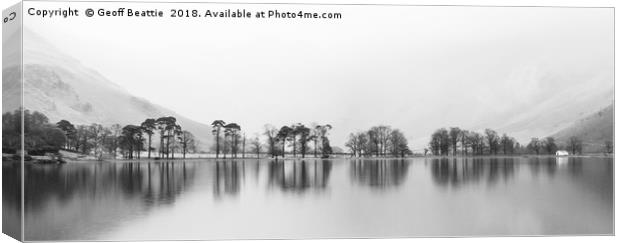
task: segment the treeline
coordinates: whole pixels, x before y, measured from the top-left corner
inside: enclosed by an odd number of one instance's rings
[[[328,124],[322,125],[315,125],[308,127],[301,123],[297,123],[290,126],[283,126],[279,129],[277,129],[271,125],[265,125],[263,134],[267,137],[267,151],[271,156],[272,158],[276,158],[280,155],[285,158],[287,144],[292,149],[288,152],[297,158],[297,153],[301,154],[301,158],[305,158],[306,154],[310,151],[308,144],[313,143],[313,151],[314,157],[318,157],[320,152],[321,158],[328,158],[333,152],[328,136],[329,132],[332,128],[332,126]]]
[[[220,153],[223,153],[225,159],[226,158],[226,154],[230,153],[232,157],[236,158],[239,150],[239,144],[241,140],[242,146],[242,157],[245,157],[245,150],[246,138],[244,134],[242,139],[240,134],[241,130],[241,126],[236,123],[231,123],[227,124],[222,120],[215,120],[211,125],[213,128],[212,132],[215,137],[215,144],[216,158],[219,158]],[[223,140],[221,139],[223,134]]]
[[[63,131],[53,124],[49,123],[49,119],[41,113],[24,110],[23,114],[24,118],[23,129],[22,128],[22,118],[20,109],[13,112],[7,112],[2,115],[2,149],[3,153],[8,153],[15,154],[21,147],[21,135],[23,130],[24,140],[24,144],[25,150],[30,152],[33,155],[42,155],[47,152],[52,152],[57,151],[66,143],[67,139]]]
[[[374,156],[378,157],[382,156],[385,157],[389,156],[396,157],[404,157],[412,154],[412,153],[408,146],[408,142],[403,133],[398,129],[393,129],[388,126],[381,125],[372,127],[369,130],[350,134],[348,140],[345,145],[349,150],[352,157],[367,157]]]
[[[161,117],[156,119],[152,118],[147,119],[139,125],[127,125],[123,126],[116,124],[109,126],[94,123],[89,125],[75,125],[67,120],[62,120],[52,125],[46,116],[41,113],[24,110],[24,123],[25,149],[31,154],[46,152],[57,152],[61,149],[78,152],[84,154],[91,154],[100,159],[105,153],[116,158],[119,152],[126,159],[140,158],[141,152],[147,151],[147,156],[151,159],[151,152],[158,150],[152,146],[154,135],[159,137],[159,158],[174,158],[175,152],[181,152],[185,158],[186,153],[195,151],[197,141],[189,131],[183,130],[174,117]],[[3,114],[3,150],[16,151],[19,147],[19,135],[21,131],[20,122],[20,110]]]
[[[141,158],[141,153],[147,151],[147,158],[151,158],[154,151],[158,151],[158,158],[174,159],[174,154],[180,152],[184,159],[187,153],[195,151],[196,145],[196,141],[192,133],[183,129],[171,115],[166,117],[154,118],[145,119],[141,124],[137,125],[132,124],[123,126],[116,124],[106,127],[99,124],[83,125],[76,126],[65,120],[58,121],[57,125],[65,134],[67,138],[67,143],[65,149],[78,151],[84,154],[93,154],[98,157],[102,156],[105,153],[109,154],[116,158],[119,152],[123,158],[129,159]],[[159,149],[153,147],[153,141],[155,134],[159,140]]]
[[[574,155],[581,154],[583,150],[583,141],[579,138],[575,136],[570,137],[565,146],[558,145],[553,137],[547,137],[543,139],[536,138],[532,138],[526,148],[528,152],[538,154],[555,154],[559,150],[565,150],[570,153]]]
[[[308,153],[313,153],[315,158],[319,156],[326,158],[333,153],[328,136],[329,132],[332,128],[330,124],[322,125],[315,124],[308,126],[298,123],[288,126],[283,126],[279,129],[274,126],[269,124],[265,125],[263,134],[265,138],[266,144],[262,144],[259,134],[249,140],[249,151],[258,158],[264,151],[272,158],[284,157],[289,154],[296,158],[299,154],[304,159]],[[221,120],[217,120],[212,123],[214,139],[215,141],[214,148],[217,159],[222,152],[225,158],[228,151],[230,151],[232,157],[237,157],[237,152],[241,145],[242,157],[245,157],[246,149],[246,135],[240,136],[241,127],[235,123],[226,123]]]
[[[449,129],[445,128],[441,128],[435,131],[431,136],[429,147],[424,149],[424,154],[432,153],[434,155],[486,155],[484,154],[493,155],[501,154],[508,155],[529,153],[536,154],[554,154],[559,150],[567,150],[574,154],[580,154],[582,151],[583,143],[578,137],[571,137],[565,147],[558,145],[553,137],[547,137],[543,139],[534,138],[525,146],[521,145],[516,139],[506,134],[500,135],[495,131],[491,129],[485,129],[483,133],[461,129],[458,127],[450,127]]]

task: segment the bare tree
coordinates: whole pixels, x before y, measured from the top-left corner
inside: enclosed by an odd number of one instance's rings
[[[532,138],[530,142],[527,146],[527,147],[530,151],[534,151],[537,155],[539,154],[542,147],[542,142],[537,138]]]
[[[571,151],[573,155],[580,154],[581,154],[582,150],[583,144],[582,140],[575,136],[571,136],[573,137],[570,137],[568,142],[568,146]]]
[[[492,154],[497,154],[498,149],[499,145],[499,137],[496,131],[489,129],[485,129],[485,133],[487,141],[487,143],[489,147],[489,153]]]
[[[195,137],[194,136],[191,132],[187,131],[182,131],[180,138],[179,138],[182,150],[183,157],[185,160],[186,156],[186,152],[194,152],[196,147]]]
[[[449,135],[452,149],[453,152],[452,153],[455,157],[457,153],[457,144],[461,135],[461,129],[457,127],[451,127],[449,131]]]
[[[276,147],[278,131],[273,125],[266,124],[264,127],[265,130],[263,134],[267,137],[268,152],[271,156],[273,158],[277,156],[277,151]]]
[[[252,151],[255,153],[257,158],[260,158],[260,153],[262,148],[261,143],[257,135],[256,137],[251,140],[250,143]]]

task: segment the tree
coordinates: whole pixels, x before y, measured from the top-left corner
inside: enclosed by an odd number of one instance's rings
[[[113,158],[116,159],[117,155],[116,153],[119,146],[118,143],[118,138],[121,134],[122,127],[118,124],[114,124],[108,128],[104,128],[105,133],[104,136],[103,141],[103,145],[107,153],[113,155]]]
[[[76,129],[76,140],[75,149],[83,154],[88,154],[92,148],[92,144],[89,139],[91,137],[89,128],[85,125],[78,125]]]
[[[22,113],[21,109],[17,109],[16,111],[3,113],[2,118],[2,145],[3,153],[17,153],[17,150],[21,149],[22,141],[21,133],[22,129]]]
[[[245,150],[246,144],[246,135],[247,134],[243,133],[242,149],[242,158],[245,158],[245,156],[246,148]]]
[[[513,153],[514,151],[514,139],[510,137],[506,134],[504,133],[500,139],[500,144],[502,148],[503,154]]]
[[[358,152],[357,150],[359,156],[367,156],[370,154],[369,143],[370,145],[369,139],[367,133],[363,132],[358,132],[356,135],[357,139],[357,143],[356,148],[357,146]]]
[[[320,139],[320,135],[319,126],[314,123],[310,125],[312,127],[310,135],[309,140],[313,142],[314,158],[318,157],[318,153],[317,155],[318,149],[318,143]]]
[[[183,131],[182,131],[180,136],[179,139],[181,145],[183,157],[184,160],[186,158],[186,154],[188,151],[191,152],[195,151],[196,145],[195,137],[194,136],[191,132],[185,130]]]
[[[350,154],[351,152],[351,157],[360,156],[357,153],[359,149],[358,146],[359,144],[357,135],[353,133],[350,133],[348,141],[345,143],[345,147],[349,148]]]
[[[575,136],[571,136],[573,137],[570,137],[568,142],[568,146],[571,151],[573,155],[580,154],[581,154],[583,145],[582,140]]]
[[[328,135],[329,132],[332,128],[332,126],[328,124],[324,125],[317,125],[315,128],[318,132],[319,137],[321,141],[321,149],[322,157],[325,158],[329,157],[329,155],[333,152],[329,142]]]
[[[379,138],[381,145],[381,153],[384,157],[387,153],[388,147],[388,143],[390,139],[391,129],[389,126],[381,125],[377,127]]]
[[[142,146],[142,137],[141,139],[142,130],[140,126],[132,125],[127,125],[122,128],[121,136],[119,138],[119,143],[121,146],[121,148],[124,152],[125,158],[132,159],[134,158],[134,153],[139,153],[139,151]]]
[[[387,152],[387,144],[389,140],[389,136],[391,132],[391,128],[387,126],[381,125],[377,126],[375,126],[370,128],[369,133],[370,136],[371,134],[371,139],[375,145],[376,146],[376,150],[375,152],[376,156],[382,155],[385,156]]]
[[[89,133],[92,146],[94,150],[94,154],[96,158],[97,157],[101,155],[101,147],[102,143],[101,139],[102,137],[103,127],[102,125],[93,123],[89,127]]]
[[[174,159],[175,157],[175,152],[178,150],[176,149],[181,149],[182,151],[182,147],[180,143],[179,143],[182,136],[183,131],[181,126],[178,124],[177,123],[174,127],[170,136],[171,142],[170,149],[171,147],[171,158]]]
[[[160,131],[160,152],[162,159],[165,155],[166,158],[170,158],[170,138],[175,139],[175,134],[180,130],[176,123],[176,118],[170,116],[167,117],[161,117],[156,120],[158,126],[157,126]]]
[[[215,142],[216,150],[216,158],[219,158],[220,148],[220,136],[222,128],[224,127],[226,123],[222,120],[215,120],[211,125],[213,128],[212,132],[215,137],[216,143]]]
[[[260,140],[257,135],[256,137],[251,140],[250,143],[252,151],[255,153],[257,158],[260,158],[260,154],[262,146],[261,145]]]
[[[379,157],[380,153],[380,145],[381,141],[379,136],[378,131],[374,130],[371,128],[367,133],[369,140],[370,145],[369,148],[371,153],[375,153],[375,157]]]
[[[43,150],[51,150],[54,152],[58,151],[66,142],[66,137],[64,132],[60,129],[50,124],[45,124],[38,130],[32,130],[31,132],[34,134],[38,134],[42,140],[42,146]]]
[[[77,131],[74,125],[70,122],[66,120],[62,120],[56,123],[57,127],[63,131],[64,132],[67,139],[65,145],[64,144],[65,149],[71,149],[71,145],[72,143],[75,139]]]
[[[450,136],[448,132],[449,131],[444,128],[443,128],[436,130],[431,136],[431,141],[429,144],[432,153],[436,155],[448,155],[451,144],[450,140]]]
[[[67,144],[67,140],[66,133],[55,124],[50,124],[48,118],[43,114],[36,111],[32,112],[28,110],[23,110],[23,125],[22,122],[22,111],[19,109],[11,113],[9,112],[3,114],[3,150],[9,150],[9,153],[17,153],[17,151],[22,149],[22,134],[24,148],[29,154],[38,155],[42,155],[47,152],[56,152]]]
[[[116,160],[117,156],[117,150],[119,146],[117,137],[118,138],[121,134],[122,130],[122,128],[120,124],[113,124],[111,127],[112,138],[110,139],[109,146],[109,150],[112,151],[113,156]]]
[[[303,159],[305,156],[308,150],[308,144],[311,130],[302,124],[298,124],[295,128],[296,132],[295,132],[299,137],[299,151],[301,154]]]
[[[462,151],[463,155],[467,156],[467,152],[469,144],[468,141],[467,137],[469,136],[470,132],[466,130],[461,130],[459,136],[460,136],[460,140],[462,148]]]
[[[440,130],[436,131],[431,135],[431,139],[429,143],[430,150],[432,154],[437,155],[439,155],[441,150],[441,140],[439,131]]]
[[[326,137],[320,141],[322,141],[321,151],[322,153],[322,158],[329,158],[329,157],[333,152],[332,148],[330,145],[329,139]]]
[[[103,127],[103,129],[101,133],[101,139],[100,137],[101,145],[101,153],[99,154],[103,155],[104,151],[107,152],[109,152],[108,147],[109,149],[108,144],[112,137],[112,132],[109,128],[105,127]]]
[[[147,119],[143,122],[141,124],[142,131],[147,134],[148,138],[148,143],[147,152],[148,154],[147,156],[150,160],[151,156],[152,140],[152,136],[154,133],[155,128],[156,130],[157,123],[155,119],[150,118],[148,119]]]
[[[542,147],[542,142],[537,138],[532,138],[530,142],[527,146],[527,148],[531,151],[535,152],[537,155],[539,154]]]
[[[267,137],[268,147],[268,152],[271,156],[272,158],[277,157],[276,145],[277,141],[278,130],[272,125],[267,124],[264,127],[265,130],[263,134]]]
[[[389,149],[393,157],[405,157],[405,155],[407,155],[411,153],[410,149],[408,147],[408,142],[404,135],[400,130],[396,129],[390,133],[389,138],[390,138],[389,143]]]
[[[546,137],[544,140],[543,144],[544,148],[548,154],[555,154],[555,153],[557,150],[557,146],[553,137]]]
[[[230,137],[230,147],[231,157],[237,157],[238,148],[239,134],[241,128],[238,124],[234,123],[230,123],[224,126],[224,128],[225,136]]]
[[[293,133],[293,129],[287,126],[282,126],[278,132],[277,136],[277,140],[282,143],[282,156],[284,159],[285,155],[285,149],[286,141],[289,140],[289,136],[290,138],[292,131]]]
[[[303,126],[299,123],[296,124],[293,124],[289,133],[289,137],[288,140],[293,142],[292,143],[293,149],[292,148],[293,157],[296,157],[297,147],[297,138],[299,134],[299,132],[298,127]]]
[[[467,139],[467,143],[471,146],[472,150],[472,154],[480,155],[483,154],[484,148],[484,136],[479,133],[475,132],[469,132],[468,135]]]
[[[449,135],[452,148],[453,152],[454,157],[457,153],[457,144],[461,135],[461,129],[457,127],[451,127],[449,131]]]
[[[497,154],[499,145],[499,137],[496,131],[489,129],[485,129],[485,133],[487,141],[487,143],[489,147],[489,153],[491,154]]]
[[[355,133],[351,133],[348,140],[344,146],[348,147],[352,157],[358,156],[356,157],[367,156],[370,152],[369,148],[369,143],[367,133],[365,132],[359,132]]]

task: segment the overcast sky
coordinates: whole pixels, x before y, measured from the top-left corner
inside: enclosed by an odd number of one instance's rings
[[[334,6],[254,6],[246,8],[252,11],[269,9],[342,12],[342,20],[274,20],[136,19],[90,18],[46,20],[31,18],[25,25],[46,38],[64,52],[76,58],[135,95],[174,110],[194,120],[208,124],[216,119],[239,123],[249,134],[258,133],[266,122],[279,126],[299,122],[306,123],[315,122],[332,124],[335,143],[341,147],[347,134],[379,124],[384,124],[403,129],[409,139],[428,137],[431,131],[442,126],[474,126],[482,114],[507,112],[514,106],[528,101],[531,95],[553,91],[556,84],[542,84],[532,76],[532,72],[590,75],[613,72],[613,9],[543,8]],[[222,10],[226,5],[188,5],[188,7]],[[613,85],[608,78],[605,83],[592,85]],[[71,3],[72,7],[87,6],[79,3]],[[578,78],[565,82],[579,82]]]

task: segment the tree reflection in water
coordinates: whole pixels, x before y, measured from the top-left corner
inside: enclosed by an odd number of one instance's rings
[[[21,214],[22,208],[21,199],[22,195],[21,184],[21,164],[2,161],[2,170],[2,222],[3,220],[2,231],[8,235],[20,240],[21,230]]]
[[[430,161],[431,165],[430,166],[434,182],[440,185],[458,187],[470,183],[478,183],[485,180],[490,184],[494,184],[501,180],[507,181],[514,176],[516,163],[515,158],[435,158]]]
[[[221,161],[216,161],[215,164],[214,174],[213,193],[215,198],[220,198],[225,195],[235,196],[239,194],[245,175],[245,161],[227,161],[223,160]]]
[[[404,182],[408,173],[410,162],[409,160],[401,159],[355,159],[350,162],[350,172],[352,180],[361,185],[369,186],[372,188],[382,188],[399,186]]]
[[[327,187],[330,174],[332,167],[332,161],[328,160],[313,160],[309,162],[305,160],[291,160],[289,161],[284,160],[280,161],[270,161],[268,171],[269,187],[277,187],[283,191],[292,192],[304,192],[310,189],[324,190]]]
[[[478,183],[482,181],[486,181],[493,184],[501,180],[507,181],[514,177],[517,166],[527,166],[532,175],[536,177],[545,172],[545,177],[554,177],[560,168],[566,168],[569,173],[574,176],[582,173],[582,158],[550,157],[525,157],[521,158],[517,157],[482,157],[480,158],[439,158],[431,159],[430,163],[433,180],[440,185],[448,185],[456,187],[470,183]]]
[[[191,185],[195,177],[195,163],[176,162],[133,162],[111,163],[107,162],[54,165],[28,164],[24,165],[25,171],[25,220],[26,240],[55,239],[66,239],[72,237],[85,237],[79,239],[87,239],[92,236],[77,235],[72,236],[73,232],[82,232],[87,228],[105,228],[115,225],[114,220],[131,215],[144,213],[158,206],[170,205]],[[3,197],[11,203],[18,203],[17,198]],[[2,168],[8,170],[6,175],[11,175],[10,171],[18,168]],[[18,185],[3,185],[15,188]],[[80,224],[75,224],[75,219],[79,219]]]

